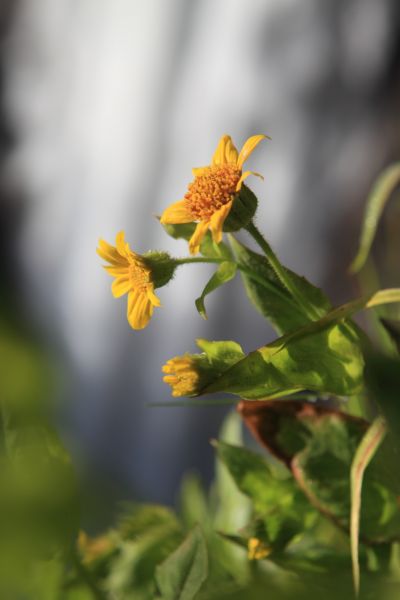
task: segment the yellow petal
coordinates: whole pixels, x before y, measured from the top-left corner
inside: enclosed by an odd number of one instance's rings
[[[121,256],[126,257],[127,257],[127,249],[129,252],[129,247],[126,243],[124,237],[125,236],[124,231],[121,231],[117,234],[116,239],[116,246],[118,251]]]
[[[238,156],[238,152],[230,137],[229,138],[225,147],[225,158],[227,163],[236,165],[237,164]]]
[[[120,276],[122,277],[118,277],[113,281],[112,286],[112,293],[115,298],[116,298],[120,297],[130,291],[130,283],[129,276],[124,276],[126,277]]]
[[[221,208],[213,214],[210,220],[210,228],[214,242],[220,243],[222,239],[222,230],[224,222],[228,215],[231,209],[232,205],[232,201],[221,207]]]
[[[193,217],[187,207],[187,203],[185,199],[183,199],[173,204],[166,208],[162,215],[160,219],[160,224],[173,224],[186,223],[193,222]]]
[[[212,159],[212,165],[218,165],[226,163],[226,146],[229,144],[233,145],[231,138],[227,134],[221,137]]]
[[[244,163],[253,151],[262,140],[267,138],[269,136],[263,135],[257,135],[249,137],[245,143],[240,151],[237,163],[238,168],[241,169]]]
[[[189,242],[189,250],[191,254],[195,254],[199,252],[200,245],[208,229],[209,221],[200,221],[197,225],[195,230]]]
[[[258,177],[264,180],[264,177],[260,174],[256,172],[250,171],[245,171],[241,176],[238,182],[236,187],[236,191],[239,191],[241,188],[243,182],[248,176],[253,175]]]
[[[132,328],[137,329],[143,329],[149,322],[153,312],[153,307],[151,303],[148,299],[145,293],[131,292],[128,297],[127,317],[128,321]]]
[[[147,292],[147,296],[153,306],[159,307],[161,306],[161,302],[159,298],[155,295],[154,291],[151,286],[151,288],[148,288]]]
[[[124,264],[124,262],[121,256],[118,252],[116,248],[112,246],[105,241],[101,239],[99,241],[99,245],[96,251],[99,256],[110,263],[115,265],[119,265]]]
[[[192,173],[194,177],[198,177],[209,171],[210,166],[205,166],[207,167],[198,167],[192,168]]]
[[[116,265],[107,266],[103,266],[103,267],[107,272],[109,274],[115,277],[123,276],[124,275],[128,273],[128,269],[127,264],[123,264],[125,265],[121,265],[115,266]]]

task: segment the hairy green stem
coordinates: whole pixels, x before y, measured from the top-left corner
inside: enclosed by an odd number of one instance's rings
[[[175,265],[194,264],[198,263],[201,264],[207,264],[205,263],[214,264],[220,264],[226,262],[231,262],[235,264],[239,270],[270,291],[272,290],[274,293],[279,295],[280,291],[276,287],[271,284],[264,278],[250,268],[234,260],[225,258],[218,258],[196,257],[187,257],[189,258],[175,259]],[[283,299],[287,299],[285,295],[281,294]]]
[[[293,280],[282,265],[276,255],[267,241],[252,221],[246,227],[246,229],[263,251],[267,259],[281,282],[286,288],[302,310],[311,320],[321,317],[316,312],[310,303],[306,300],[301,292],[297,287]]]
[[[235,262],[233,261],[229,261],[229,259],[222,258],[200,257],[186,257],[188,258],[174,259],[174,261],[176,265],[180,265],[198,263],[214,263],[219,264],[225,262]]]

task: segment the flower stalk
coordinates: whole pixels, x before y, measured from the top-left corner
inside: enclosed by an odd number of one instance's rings
[[[263,251],[271,266],[282,283],[286,288],[302,310],[306,316],[312,320],[318,319],[320,316],[309,302],[304,298],[302,293],[295,284],[290,276],[280,262],[276,255],[267,241],[252,220],[245,228],[253,238]]]

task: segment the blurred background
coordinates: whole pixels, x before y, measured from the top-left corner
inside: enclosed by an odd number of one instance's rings
[[[355,252],[366,195],[379,171],[400,156],[400,5],[398,0],[242,0],[179,0],[135,2],[128,0],[1,0],[1,91],[0,135],[2,162],[0,221],[1,275],[1,326],[4,334],[2,368],[30,384],[18,357],[11,362],[7,344],[18,338],[20,349],[34,347],[44,366],[41,395],[50,401],[52,418],[74,461],[83,490],[93,490],[83,501],[89,522],[95,506],[107,521],[119,499],[134,499],[172,503],[183,472],[195,468],[207,481],[213,470],[213,453],[208,440],[216,435],[224,413],[221,408],[150,408],[146,404],[171,400],[169,387],[162,382],[161,365],[174,355],[195,351],[194,338],[236,339],[247,352],[273,339],[273,332],[249,306],[239,280],[229,283],[208,299],[208,322],[199,317],[193,304],[212,270],[207,266],[184,267],[160,294],[163,305],[144,331],[131,331],[126,320],[126,299],[112,299],[110,281],[94,251],[100,237],[113,243],[117,232],[123,228],[134,250],[163,249],[179,256],[187,253],[186,244],[169,239],[154,217],[185,193],[192,167],[208,164],[221,134],[230,133],[239,149],[248,136],[265,132],[273,139],[259,146],[247,165],[265,176],[265,181],[248,180],[260,200],[257,222],[284,263],[323,288],[337,304],[357,294],[357,284],[345,272]],[[382,226],[381,241],[400,238],[400,208],[392,204]],[[400,285],[398,272],[386,271],[384,285]]]

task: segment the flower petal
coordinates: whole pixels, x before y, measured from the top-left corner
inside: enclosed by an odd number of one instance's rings
[[[221,208],[213,214],[210,220],[210,231],[211,229],[213,239],[215,243],[220,243],[222,239],[222,230],[224,222],[228,215],[231,209],[233,201],[232,201],[221,207]]]
[[[193,222],[194,218],[188,209],[187,202],[184,198],[181,200],[176,202],[165,209],[160,219],[160,224],[169,224],[188,223]]]
[[[126,252],[125,243],[125,235],[124,231],[121,231],[117,233],[116,238],[116,247],[118,251],[121,255],[125,257]]]
[[[116,298],[120,297],[125,294],[129,292],[130,288],[130,280],[128,275],[124,276],[120,276],[116,278],[113,282],[111,287],[113,296]]]
[[[243,182],[248,176],[253,175],[258,177],[264,180],[264,177],[260,174],[256,172],[250,171],[245,171],[241,176],[238,182],[236,187],[236,191],[239,191],[241,188]]]
[[[238,156],[238,152],[230,137],[229,138],[227,144],[226,142],[225,151],[225,162],[236,165],[237,164]]]
[[[189,242],[189,250],[191,254],[195,254],[199,252],[201,243],[207,231],[209,225],[209,221],[200,221],[197,225],[195,230]]]
[[[125,264],[124,260],[118,252],[117,249],[109,244],[104,240],[100,239],[98,248],[96,250],[97,254],[103,259],[116,266]]]
[[[115,277],[123,276],[124,275],[128,273],[128,268],[126,264],[122,265],[118,265],[104,266],[103,267],[107,272],[109,274]]]
[[[208,166],[204,167],[196,167],[192,168],[192,173],[194,177],[198,177],[209,171],[210,167]]]
[[[161,302],[160,300],[155,294],[152,286],[147,289],[147,296],[153,306],[159,307],[161,306]]]
[[[238,169],[242,169],[244,163],[259,143],[264,139],[269,137],[265,135],[254,135],[247,139],[243,146],[241,150],[237,162]]]
[[[153,306],[147,297],[145,293],[131,292],[128,297],[127,317],[128,321],[132,328],[137,329],[143,329],[147,325],[151,318],[153,311]]]
[[[211,164],[214,166],[217,165],[226,164],[226,148],[230,143],[230,146],[234,148],[230,135],[223,135],[220,140],[213,156]]]

